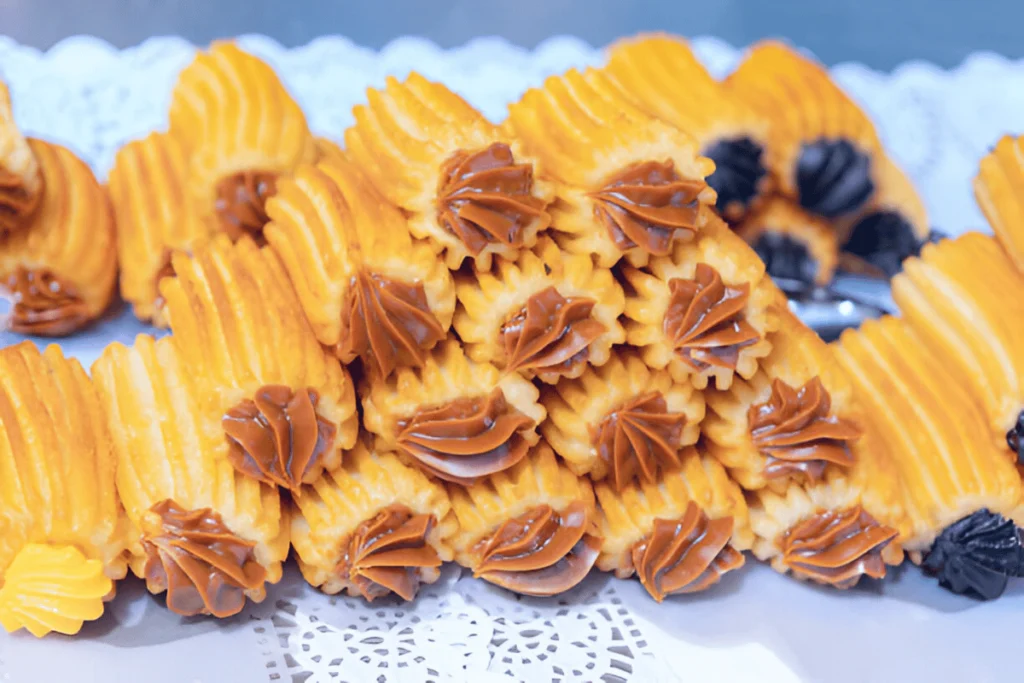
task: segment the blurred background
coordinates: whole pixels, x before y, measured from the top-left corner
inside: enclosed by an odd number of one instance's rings
[[[339,33],[362,45],[378,48],[400,35],[421,35],[445,47],[460,45],[476,36],[498,35],[526,48],[554,34],[573,34],[599,47],[617,37],[643,30],[664,30],[688,36],[714,35],[740,47],[767,36],[783,36],[814,53],[827,64],[855,60],[886,71],[909,59],[924,59],[948,68],[957,65],[971,52],[988,49],[1016,59],[1024,56],[1024,3],[1020,0],[705,0],[509,0],[491,3],[484,0],[208,0],[0,0],[0,33],[44,50],[68,35],[83,33],[98,36],[121,48],[137,44],[149,36],[177,34],[197,43],[240,33],[265,33],[287,46],[303,44],[322,34]]]

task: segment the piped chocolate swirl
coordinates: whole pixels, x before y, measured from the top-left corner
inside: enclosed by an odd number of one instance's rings
[[[822,138],[803,145],[796,163],[795,173],[800,205],[809,211],[826,218],[833,219],[852,214],[863,208],[875,191],[871,170],[871,158],[846,139],[834,139]]]
[[[1021,531],[1012,521],[985,508],[952,524],[942,531],[923,563],[924,570],[939,579],[940,585],[954,593],[971,595],[987,601],[997,598],[1004,592],[1010,577],[1024,576],[1024,544],[1022,544]]]
[[[901,271],[903,261],[909,257],[919,255],[923,244],[908,221],[898,213],[893,211],[873,211],[862,218],[855,224],[848,241],[844,247],[845,251],[860,259],[886,277],[892,277]]]
[[[753,202],[760,194],[767,175],[767,170],[763,162],[763,147],[747,137],[719,139],[704,150],[703,155],[712,159],[716,164],[715,172],[707,178],[708,184],[718,193],[717,208],[720,214],[729,221],[739,220],[748,210]]]

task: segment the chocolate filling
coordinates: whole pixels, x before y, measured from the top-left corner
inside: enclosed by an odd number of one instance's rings
[[[1011,450],[1015,453],[1018,464],[1024,465],[1024,410],[1019,415],[1015,426],[1007,434],[1007,442]]]
[[[757,254],[765,264],[766,270],[772,278],[790,280],[807,284],[814,284],[819,270],[819,264],[811,255],[807,245],[789,235],[771,231],[765,231],[758,238],[753,247]]]
[[[747,137],[718,140],[704,150],[703,154],[713,160],[717,166],[715,172],[707,178],[707,183],[718,193],[717,206],[720,213],[728,219],[737,219],[742,216],[759,193],[760,186],[767,173],[762,160],[764,148]]]
[[[942,531],[922,565],[926,572],[937,577],[941,586],[955,593],[969,595],[985,600],[995,599],[1004,592],[1009,578],[1024,575],[1024,549],[1020,531],[1012,521],[984,508],[952,524]]]
[[[903,259],[918,255],[923,244],[916,236],[910,223],[898,213],[891,211],[876,211],[868,214],[859,220],[854,227],[844,250],[862,259],[882,272],[889,278],[901,271]]]
[[[835,218],[856,212],[867,203],[875,189],[871,176],[871,159],[847,140],[822,138],[813,142],[804,144],[796,164],[796,178],[800,204],[808,210],[826,218]]]

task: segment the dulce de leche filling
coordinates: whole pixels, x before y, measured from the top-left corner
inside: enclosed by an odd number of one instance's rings
[[[849,588],[856,584],[862,575],[877,579],[885,576],[885,565],[881,552],[898,534],[897,530],[880,524],[858,504],[852,508],[840,511],[830,510],[821,512],[807,519],[788,530],[782,540],[783,561],[794,573],[814,581],[840,588]]]
[[[229,442],[228,458],[237,471],[268,484],[294,490],[305,484],[313,483],[322,473],[322,457],[333,445],[337,426],[315,412],[320,397],[315,390],[307,389],[293,392],[288,386],[266,385],[256,391],[253,399],[245,399],[228,411],[222,419],[222,426]]]
[[[663,321],[663,329],[680,360],[699,372],[714,367],[735,370],[742,349],[758,342],[761,334],[746,321],[744,310],[749,298],[749,283],[727,287],[716,269],[706,264],[697,264],[694,280],[674,278],[669,281],[670,299]]]
[[[850,421],[831,414],[831,398],[820,379],[816,376],[797,390],[779,379],[773,380],[771,396],[767,402],[751,406],[748,410],[748,425],[754,446],[768,459],[763,470],[768,480],[788,477],[803,478],[812,483],[820,480],[829,463],[847,468],[855,462],[848,443],[860,437],[861,430]]]
[[[222,179],[216,186],[215,211],[225,232],[235,241],[246,235],[253,237],[259,244],[264,244],[263,229],[270,219],[266,211],[266,202],[275,191],[277,174],[272,172],[250,170],[233,174]]]
[[[591,429],[591,438],[599,456],[608,465],[608,474],[615,489],[620,490],[637,478],[648,483],[655,483],[660,472],[678,466],[682,432],[686,422],[686,414],[669,412],[664,397],[660,392],[654,391],[633,397],[606,415],[597,426]]]
[[[398,446],[413,458],[423,470],[444,480],[467,485],[480,478],[512,467],[524,457],[529,447],[522,433],[534,428],[535,421],[508,404],[501,389],[497,387],[490,395],[482,397],[462,398],[437,407],[423,409],[409,418],[398,421]]]
[[[187,616],[204,614],[222,618],[239,613],[244,606],[247,592],[261,590],[266,578],[266,571],[255,559],[253,542],[243,540],[228,529],[219,514],[208,508],[186,511],[169,498],[150,508],[161,519],[158,528],[147,530],[142,539],[142,546],[148,557],[143,571],[147,587],[154,594],[167,590],[167,607],[176,613]]]
[[[342,308],[340,338],[334,349],[339,358],[347,363],[360,356],[381,378],[386,378],[399,366],[422,366],[426,351],[445,338],[445,331],[430,309],[422,282],[412,284],[361,271],[353,276]]]
[[[344,554],[336,571],[349,582],[350,589],[370,601],[393,592],[408,602],[414,598],[421,583],[436,580],[442,562],[434,548],[428,543],[427,538],[437,523],[433,515],[415,514],[405,505],[395,504],[387,507],[360,525],[343,544]]]
[[[504,522],[491,536],[480,541],[472,551],[478,558],[473,575],[520,594],[543,596],[561,593],[578,584],[588,573],[598,557],[601,539],[588,533],[591,528],[591,509],[581,501],[575,501],[559,513],[546,504],[537,506],[517,517]]]
[[[22,177],[9,171],[0,164],[0,238],[4,238],[10,234],[26,227],[37,207],[43,194],[41,190],[30,192]]]
[[[532,194],[534,181],[532,163],[517,163],[509,146],[503,143],[494,143],[485,148],[473,151],[458,150],[441,167],[437,193],[438,219],[441,226],[461,241],[472,256],[478,256],[489,244],[498,244],[506,247],[517,248],[522,246],[527,228],[536,223],[538,230],[546,228],[551,220],[545,209],[545,202]]]
[[[9,329],[17,333],[44,336],[63,336],[78,330],[89,322],[90,318],[88,309],[84,301],[78,294],[74,286],[46,270],[29,270],[19,266],[7,279],[4,288],[10,297],[13,305],[8,320]]]
[[[692,236],[696,233],[700,208],[698,197],[707,186],[703,181],[682,179],[675,171],[673,160],[661,162],[648,161],[632,164],[610,178],[603,187],[588,194],[594,201],[594,215],[604,226],[615,245],[622,251],[637,248],[654,255],[663,256],[670,254],[674,239]]]
[[[563,297],[553,285],[531,296],[523,307],[506,321],[500,330],[506,355],[505,369],[509,371],[522,370],[532,371],[544,381],[556,382],[558,377],[571,371],[587,360],[589,345],[606,331],[603,324],[590,317],[595,304],[594,300],[584,297]]]
[[[636,543],[631,550],[632,563],[643,586],[660,603],[667,595],[699,592],[718,582],[723,574],[743,566],[745,559],[741,553],[729,545],[734,525],[732,516],[709,520],[701,508],[691,501],[682,517],[674,520],[656,519],[651,533]]]

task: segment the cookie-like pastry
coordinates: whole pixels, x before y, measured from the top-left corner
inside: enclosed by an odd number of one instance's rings
[[[280,260],[269,247],[259,247],[247,236],[234,243],[223,234],[197,249],[194,256],[176,252],[172,260],[176,277],[163,279],[160,287],[174,342],[193,381],[201,409],[221,426],[220,437],[229,445],[228,460],[245,476],[293,490],[314,481],[322,472],[339,466],[341,450],[354,446],[358,428],[353,382],[346,369],[321,345],[303,314],[302,307]]]
[[[377,450],[396,451],[407,461],[431,475],[450,482],[469,484],[483,477],[506,470],[524,458],[531,446],[539,441],[537,427],[545,420],[546,412],[538,401],[539,391],[531,382],[517,373],[503,373],[492,364],[475,362],[466,356],[457,340],[453,339],[437,345],[420,368],[400,368],[388,379],[372,375],[366,377],[361,391],[364,428],[377,436]]]
[[[588,365],[599,366],[608,361],[612,347],[625,341],[625,331],[618,319],[624,310],[625,300],[622,288],[609,270],[595,265],[588,255],[562,252],[550,237],[541,237],[534,249],[522,251],[516,261],[499,260],[490,271],[474,271],[456,276],[456,292],[461,305],[455,317],[454,326],[470,357],[477,362],[490,362],[507,371],[516,371],[553,385],[561,377],[579,377]]]
[[[700,62],[685,39],[665,34],[652,34],[621,40],[611,46],[604,71],[610,75],[626,98],[652,116],[689,134],[697,143],[701,154],[715,162],[715,170],[706,180],[717,193],[717,210],[731,223],[738,222],[770,192],[771,182],[764,157],[768,139],[768,121],[711,75]]]
[[[28,144],[42,175],[42,196],[28,223],[8,237],[0,250],[0,291],[11,300],[12,309],[6,322],[8,328],[17,333],[51,337],[66,336],[89,324],[106,310],[113,296],[116,283],[117,263],[114,222],[107,195],[87,165],[66,147],[30,138]]]
[[[901,274],[892,279],[893,297],[908,325],[925,346],[941,359],[945,370],[954,377],[957,389],[973,397],[987,418],[987,432],[996,448],[1010,448],[1012,456],[1024,467],[1024,323],[1024,277],[994,237],[970,232],[957,238],[925,246],[919,258],[908,259]]]
[[[27,140],[19,130],[14,119],[9,91],[6,85],[0,80],[0,240],[27,226],[42,197],[44,179],[38,162]]]
[[[861,262],[862,268],[888,278],[898,273],[904,260],[919,253],[922,246],[929,238],[930,232],[927,214],[923,201],[908,177],[888,156],[882,154],[876,157],[875,168],[877,188],[873,199],[864,212],[848,226],[837,226],[842,236],[844,256],[851,256]]]
[[[569,590],[585,578],[597,559],[602,546],[593,490],[589,480],[578,477],[558,461],[550,447],[542,441],[513,467],[485,478],[468,487],[452,484],[448,486],[452,510],[458,522],[458,532],[448,540],[454,549],[456,562],[472,570],[474,576],[520,594],[542,596],[555,595]]]
[[[741,224],[737,231],[752,247],[765,264],[766,272],[780,284],[792,283],[797,286],[826,285],[833,279],[838,259],[838,242],[835,230],[828,222],[807,212],[787,198],[776,196],[768,199]]]
[[[546,208],[553,198],[553,186],[536,175],[534,158],[525,152],[519,141],[500,130],[464,100],[440,83],[429,81],[413,71],[403,83],[390,76],[382,90],[368,89],[368,103],[353,108],[356,124],[345,132],[346,155],[367,173],[384,195],[392,202],[410,214],[409,229],[415,238],[427,240],[450,268],[457,269],[469,257],[479,268],[488,269],[494,254],[513,261],[521,249],[532,247],[539,232],[548,228],[552,220]]]
[[[126,576],[125,550],[129,541],[129,527],[115,489],[115,458],[111,437],[94,387],[78,361],[65,358],[55,344],[41,352],[31,341],[0,349],[0,623],[8,633],[24,628],[38,638],[52,632],[77,634],[84,622],[100,618],[106,601],[114,596],[116,581]]]
[[[256,57],[243,51],[233,41],[214,41],[207,50],[198,52],[192,62],[182,70],[172,92],[169,117],[170,135],[180,142],[188,160],[187,190],[199,215],[210,231],[224,231],[234,240],[246,234],[260,241],[267,219],[265,201],[273,194],[278,176],[291,172],[301,163],[315,161],[318,151],[304,114],[271,67]]]
[[[131,141],[118,151],[108,179],[108,189],[116,224],[121,297],[132,305],[135,316],[159,327],[166,327],[158,284],[163,277],[174,276],[170,258],[175,251],[191,252],[210,232],[188,195],[189,159],[180,141],[167,133],[155,132],[142,139]]]
[[[561,379],[556,386],[542,389],[541,401],[549,417],[541,425],[542,435],[575,474],[604,482],[616,492],[637,480],[644,484],[655,484],[663,472],[679,468],[684,447],[694,445],[700,436],[700,424],[705,415],[704,393],[695,390],[689,382],[675,383],[667,372],[650,371],[635,351],[620,347],[614,350],[608,362],[600,367],[589,367],[578,379]]]
[[[727,389],[737,374],[744,378],[752,378],[758,367],[758,361],[771,351],[770,332],[777,328],[778,319],[774,312],[780,304],[778,291],[766,275],[764,264],[744,241],[717,216],[711,216],[696,238],[686,242],[677,242],[668,256],[652,258],[646,269],[623,267],[621,271],[627,292],[625,308],[627,343],[640,349],[644,360],[652,369],[661,370],[667,367],[676,381],[692,381],[695,387],[703,390],[712,379],[719,389]]]
[[[275,196],[266,204],[272,221],[265,230],[268,242],[281,258],[295,286],[301,305],[320,342],[330,347],[345,364],[361,357],[364,366],[387,378],[399,366],[421,366],[430,348],[446,337],[455,307],[455,288],[450,273],[427,244],[412,241],[403,213],[381,196],[357,167],[337,154],[316,165],[301,166],[292,177],[281,179]]]
[[[437,580],[442,562],[451,560],[453,555],[447,539],[456,533],[457,526],[444,485],[429,479],[417,469],[406,465],[393,453],[375,451],[369,439],[363,438],[345,456],[342,466],[292,495],[291,537],[301,571],[308,582],[328,594],[336,594],[343,590],[371,601],[392,593],[408,601],[414,598],[420,586]]]
[[[195,381],[198,374],[170,336],[157,341],[141,334],[132,347],[112,343],[92,366],[92,375],[100,394],[117,457],[117,491],[133,527],[129,548],[131,569],[155,595],[166,591],[167,607],[178,614],[226,617],[242,611],[247,598],[259,602],[266,596],[266,584],[279,581],[289,546],[287,510],[283,508],[277,488],[241,471],[233,461],[230,442],[219,428],[219,416],[210,414],[202,407],[203,388]]]
[[[901,479],[909,527],[901,538],[912,560],[938,576],[941,584],[952,590],[991,599],[1002,593],[1009,577],[1024,574],[1024,553],[1019,530],[1013,525],[1024,520],[1021,477],[1014,459],[988,439],[988,423],[974,394],[947,370],[956,362],[946,356],[936,356],[904,320],[890,317],[864,323],[859,330],[846,330],[835,345],[837,357],[857,387],[859,398],[866,410],[871,432],[888,445]]]
[[[978,174],[974,180],[974,194],[979,207],[998,238],[1019,269],[1024,273],[1024,160],[1024,136],[1016,137],[1006,135],[999,140],[989,154],[981,160]]]
[[[694,238],[713,214],[716,195],[704,180],[714,171],[713,161],[698,155],[697,144],[687,133],[662,122],[633,105],[607,72],[591,69],[584,73],[574,70],[547,79],[542,87],[528,90],[519,101],[510,106],[506,128],[538,162],[539,177],[554,180],[558,201],[549,208],[559,244],[570,252],[596,255],[600,267],[611,267],[624,257],[635,267],[645,266],[651,256],[669,256],[676,242]]]
[[[636,575],[648,592],[659,602],[669,595],[699,592],[717,583],[725,573],[740,568],[745,560],[742,551],[750,549],[754,537],[749,526],[747,506],[741,490],[716,460],[692,447],[680,451],[678,468],[665,472],[655,481],[634,482],[618,490],[607,481],[595,483],[595,491],[599,508],[599,527],[603,542],[596,566],[603,571],[613,571],[620,579]]]
[[[812,213],[831,220],[856,214],[873,199],[877,185],[877,160],[881,153],[878,136],[869,118],[832,80],[825,68],[815,61],[776,41],[764,41],[754,46],[740,66],[724,81],[731,92],[768,120],[770,141],[767,147],[767,166],[777,181],[779,190]]]

